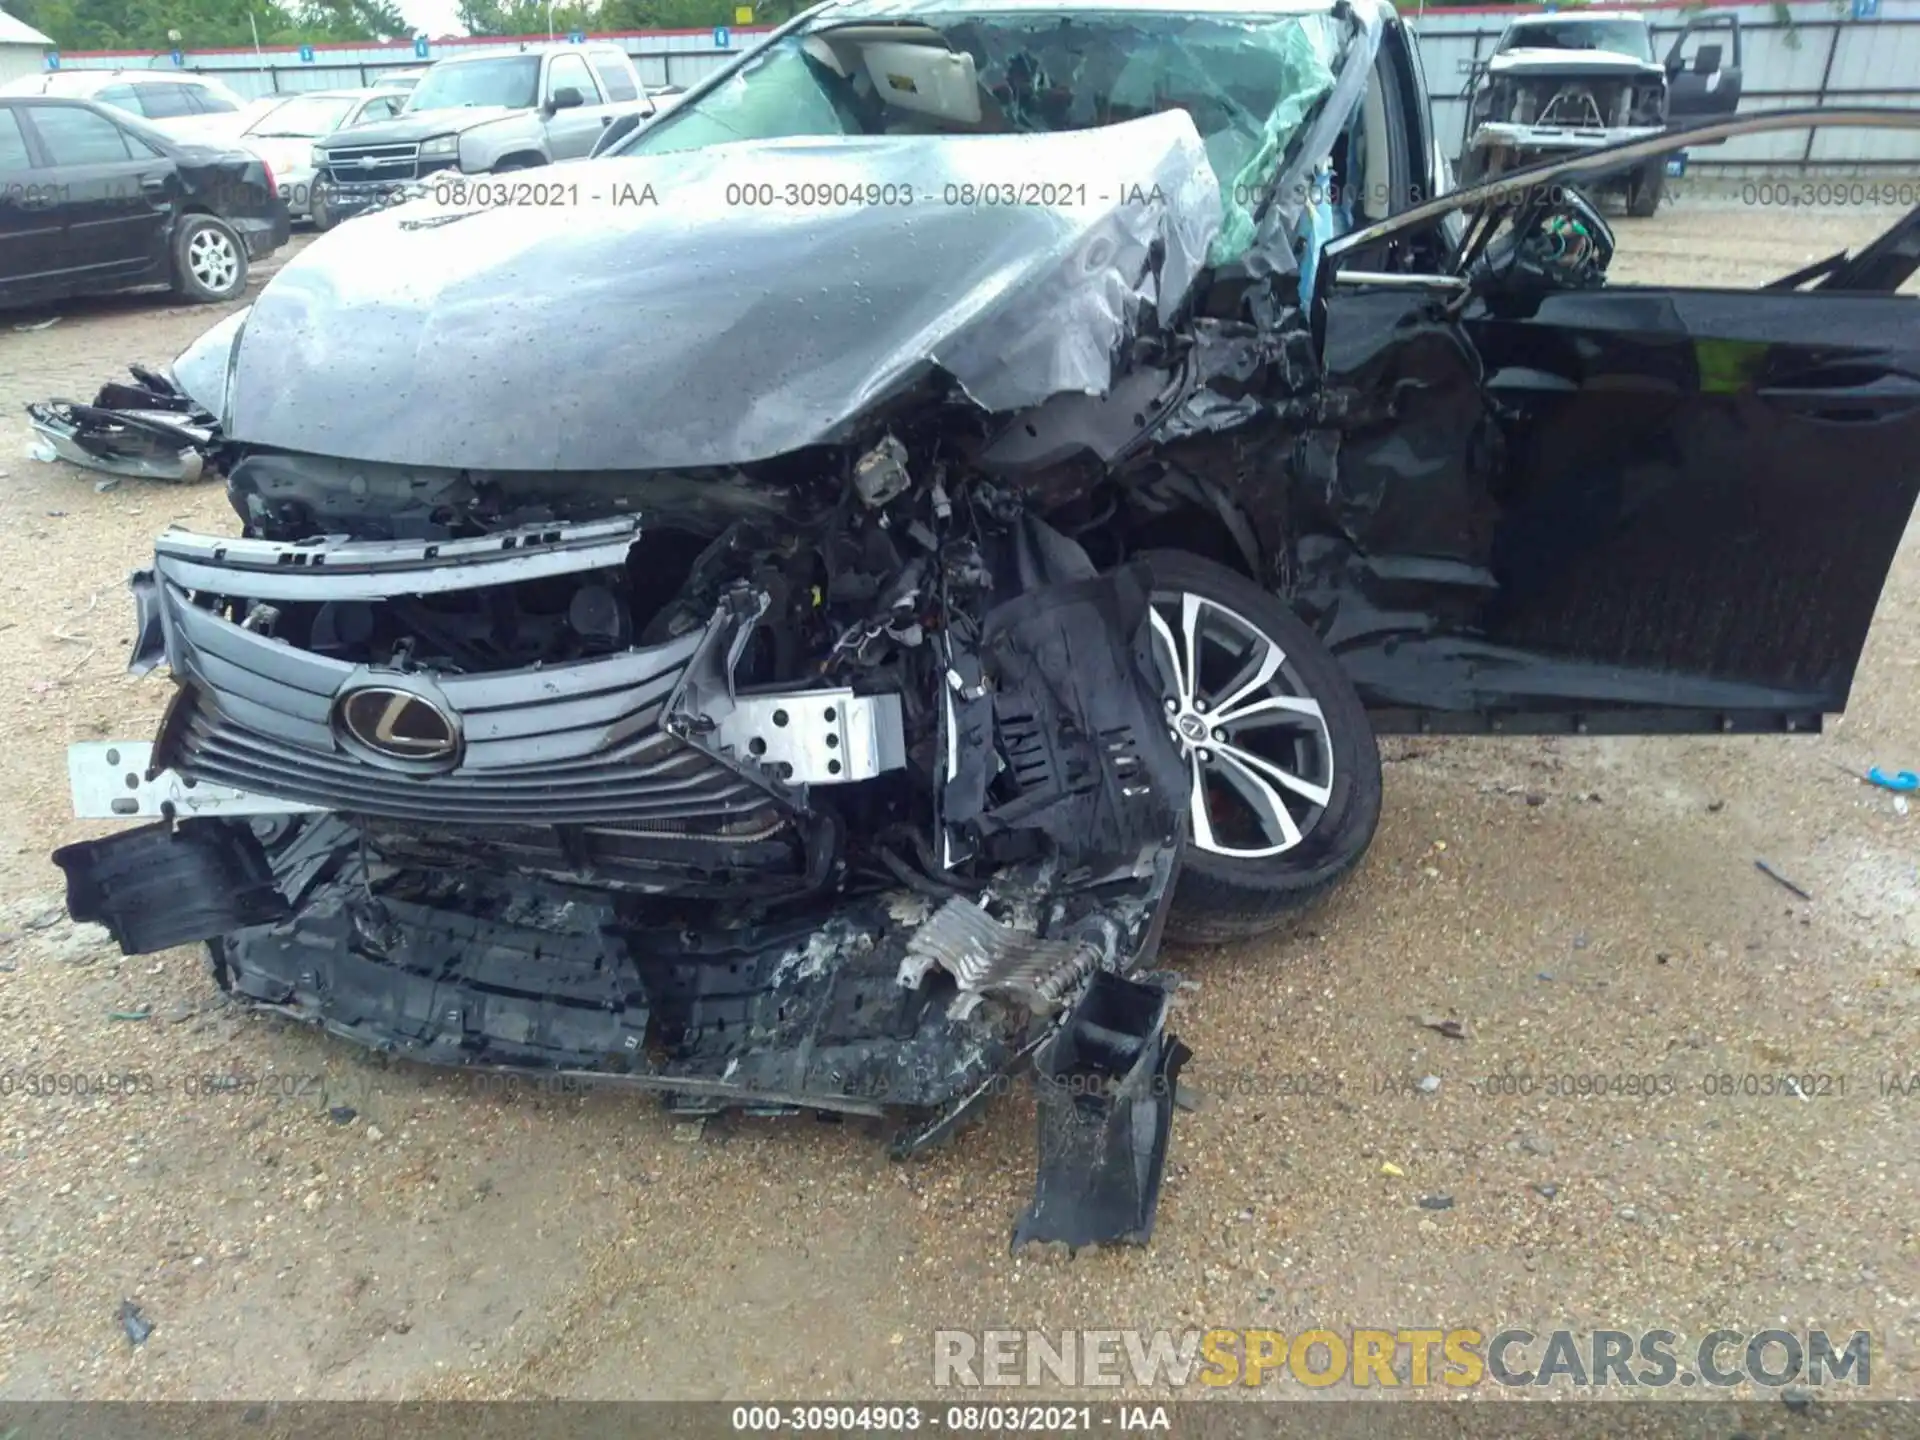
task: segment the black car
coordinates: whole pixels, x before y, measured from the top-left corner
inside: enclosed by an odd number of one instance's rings
[[[1177,1090],[1159,942],[1258,935],[1341,880],[1368,849],[1382,808],[1381,732],[1810,733],[1844,706],[1881,587],[1920,490],[1920,297],[1896,293],[1920,265],[1920,215],[1761,289],[1696,289],[1612,279],[1613,233],[1580,187],[1687,145],[1829,125],[1920,129],[1920,113],[1843,109],[1758,114],[1653,137],[1444,194],[1414,36],[1384,0],[1273,1],[1249,12],[1059,0],[926,0],[909,28],[898,0],[838,0],[805,15],[598,159],[551,166],[533,183],[382,211],[311,246],[172,365],[79,406],[31,406],[38,433],[107,469],[205,464],[225,477],[243,536],[166,533],[136,580],[135,670],[168,669],[174,697],[152,740],[83,741],[68,758],[79,813],[153,823],[61,849],[71,916],[105,924],[129,954],[207,940],[215,980],[237,999],[421,1061],[527,1069],[666,1093],[679,1110],[798,1108],[894,1118],[903,1152],[936,1140],[1022,1066],[1038,1069],[1041,1168],[1027,1239],[1143,1239]]]
[[[290,218],[265,161],[236,147],[185,142],[126,114],[79,98],[0,96],[0,307],[40,303],[76,296],[167,285],[199,303],[228,301],[245,291],[249,263],[286,244]]]

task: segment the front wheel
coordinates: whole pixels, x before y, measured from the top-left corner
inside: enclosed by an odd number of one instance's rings
[[[310,221],[317,232],[324,233],[332,228],[335,222],[330,210],[324,187],[317,183],[312,188],[310,194]]]
[[[198,303],[218,303],[232,299],[244,291],[248,273],[248,259],[245,244],[231,226],[211,215],[187,215],[173,239],[176,287],[183,296]]]
[[[1309,626],[1279,599],[1233,570],[1185,552],[1157,551],[1140,556],[1151,579],[1154,651],[1162,682],[1166,719],[1192,775],[1188,852],[1169,919],[1169,934],[1188,941],[1215,942],[1261,934],[1333,887],[1360,859],[1373,838],[1381,807],[1382,775],[1377,746],[1363,706],[1346,674]]]

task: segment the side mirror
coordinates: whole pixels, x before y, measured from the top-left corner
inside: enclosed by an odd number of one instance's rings
[[[1586,194],[1568,187],[1549,205],[1534,205],[1514,217],[1520,228],[1513,229],[1490,245],[1480,265],[1480,278],[1500,290],[1538,291],[1594,288],[1603,285],[1616,245],[1611,228]]]
[[[577,88],[568,86],[555,90],[549,98],[546,108],[550,114],[564,109],[581,107],[585,103],[582,94]]]
[[[1717,72],[1721,67],[1723,51],[1720,45],[1702,45],[1696,53],[1692,67],[1695,74],[1705,75]]]

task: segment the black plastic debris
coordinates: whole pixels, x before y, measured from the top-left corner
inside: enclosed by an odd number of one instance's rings
[[[1170,997],[1166,990],[1099,971],[1062,1028],[1037,1056],[1039,1158],[1033,1203],[1014,1230],[1013,1245],[1061,1242],[1073,1250],[1100,1243],[1146,1244],[1151,1234],[1167,1152],[1178,1074],[1192,1051],[1164,1030]]]
[[[1762,859],[1755,859],[1754,864],[1756,869],[1801,899],[1810,902],[1814,899],[1813,895],[1802,887],[1779,872]]]
[[[146,1342],[153,1330],[153,1324],[144,1318],[139,1307],[131,1301],[123,1298],[118,1314],[121,1325],[131,1345],[138,1346]]]
[[[1441,1194],[1419,1197],[1417,1202],[1420,1208],[1431,1211],[1441,1211],[1450,1210],[1454,1205],[1454,1199],[1449,1195]]]
[[[265,854],[246,828],[208,820],[187,820],[174,828],[162,822],[56,850],[51,858],[66,874],[68,912],[74,920],[102,924],[126,954],[144,954],[287,917],[291,908],[276,888]]]
[[[109,382],[101,388],[91,406],[59,399],[25,407],[39,440],[39,459],[59,459],[112,476],[191,482],[202,477],[206,449],[215,441],[217,430],[213,417],[162,376],[136,365],[131,367],[132,381]]]
[[[329,1108],[329,1117],[334,1124],[344,1126],[351,1124],[357,1118],[357,1112],[353,1107],[342,1105]]]

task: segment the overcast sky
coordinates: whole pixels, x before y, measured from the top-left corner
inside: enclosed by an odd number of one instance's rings
[[[399,9],[417,33],[423,30],[436,38],[442,35],[463,33],[459,24],[456,0],[399,0]]]

